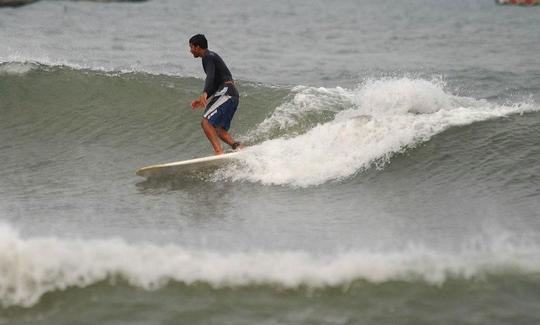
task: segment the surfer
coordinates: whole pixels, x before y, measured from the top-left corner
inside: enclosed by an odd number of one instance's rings
[[[235,87],[231,72],[218,54],[209,50],[207,40],[203,34],[196,34],[189,41],[190,50],[195,58],[202,58],[202,62],[203,68],[206,74],[206,78],[203,93],[191,102],[192,109],[205,107],[201,124],[202,128],[213,148],[216,156],[224,153],[219,140],[220,139],[232,147],[233,150],[240,149],[244,147],[240,142],[234,140],[228,132],[230,124],[239,103],[239,93]]]

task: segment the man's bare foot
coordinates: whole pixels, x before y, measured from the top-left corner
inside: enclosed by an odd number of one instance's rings
[[[235,142],[231,145],[232,149],[236,151],[237,150],[241,150],[245,148],[245,147],[242,143],[237,141],[238,142]]]

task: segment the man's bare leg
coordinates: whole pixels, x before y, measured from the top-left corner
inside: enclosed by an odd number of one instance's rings
[[[219,155],[224,153],[219,140],[218,135],[216,128],[214,128],[213,124],[212,126],[206,118],[202,118],[201,125],[205,134],[210,142],[213,148],[216,155]]]
[[[235,142],[234,140],[226,130],[220,127],[217,127],[216,130],[218,137],[223,141],[229,145],[231,145]]]
[[[232,147],[236,142],[228,132],[224,129],[220,127],[217,127],[216,129],[217,135],[220,139]],[[240,143],[236,149],[242,149],[245,147],[241,144]]]

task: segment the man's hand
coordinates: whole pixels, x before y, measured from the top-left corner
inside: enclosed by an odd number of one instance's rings
[[[201,107],[203,108],[206,107],[207,103],[207,93],[205,92],[202,94],[197,98],[193,100],[192,99],[191,105],[192,109],[198,108]]]

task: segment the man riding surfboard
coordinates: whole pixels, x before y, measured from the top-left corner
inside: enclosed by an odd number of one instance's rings
[[[218,54],[212,51],[208,50],[208,44],[207,40],[203,34],[196,34],[189,41],[190,51],[195,58],[202,58],[202,62],[203,68],[206,74],[206,78],[203,93],[191,102],[192,109],[205,107],[201,124],[202,128],[213,148],[216,156],[224,153],[219,140],[220,139],[232,147],[233,150],[240,149],[244,147],[240,142],[234,140],[228,132],[230,124],[239,103],[239,93],[235,87],[231,72]]]

